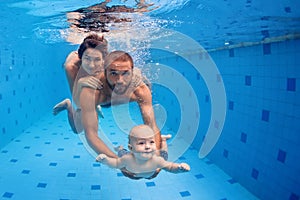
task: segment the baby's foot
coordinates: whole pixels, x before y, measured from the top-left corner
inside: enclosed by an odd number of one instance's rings
[[[162,140],[165,141],[171,138],[173,136],[170,134],[166,134],[168,135],[161,135]]]
[[[69,100],[68,98],[64,100],[57,104],[53,107],[53,115],[56,115],[62,111],[66,109],[68,109],[68,107],[71,107],[71,103],[70,98]]]

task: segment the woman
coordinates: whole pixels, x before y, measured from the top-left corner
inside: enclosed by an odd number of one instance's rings
[[[67,58],[65,64],[65,68],[68,81],[69,85],[72,95],[74,101],[77,108],[73,108],[72,104],[70,99],[66,99],[54,106],[53,110],[53,114],[56,115],[62,111],[66,109],[68,113],[68,117],[69,123],[74,133],[78,133],[82,132],[81,117],[81,111],[79,105],[79,95],[82,87],[87,86],[94,89],[101,89],[102,85],[99,78],[93,77],[104,71],[104,58],[107,54],[107,41],[103,37],[96,34],[92,34],[87,36],[81,44],[77,52],[71,52]],[[101,107],[97,106],[100,115],[101,117]]]

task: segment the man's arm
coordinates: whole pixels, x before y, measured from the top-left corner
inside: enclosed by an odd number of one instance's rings
[[[89,144],[97,154],[103,153],[110,157],[117,158],[117,155],[110,150],[107,146],[98,136],[98,119],[96,109],[96,103],[97,98],[95,98],[99,96],[99,90],[95,90],[90,88],[84,87],[81,92],[80,97],[80,104],[82,116],[82,123],[85,133],[86,138]]]
[[[144,123],[145,124],[151,127],[155,133],[155,139],[157,147],[157,149],[161,149],[161,134],[159,129],[157,126],[156,122],[153,108],[152,103],[152,95],[150,90],[147,85],[142,85],[138,87],[134,92],[137,98],[137,102],[139,105],[142,116]]]

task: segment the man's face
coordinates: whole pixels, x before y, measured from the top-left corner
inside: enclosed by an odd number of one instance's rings
[[[114,61],[107,67],[106,72],[106,76],[109,86],[113,91],[115,93],[120,95],[125,93],[131,81],[133,73],[132,66],[132,65],[130,61]]]

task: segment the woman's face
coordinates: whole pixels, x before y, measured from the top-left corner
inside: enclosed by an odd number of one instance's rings
[[[103,72],[104,70],[104,62],[102,53],[98,50],[93,48],[89,48],[85,50],[82,56],[81,65],[84,70],[90,75],[93,75],[99,72]]]

